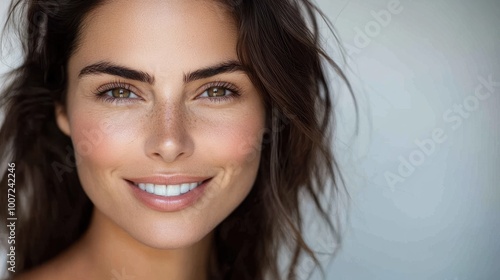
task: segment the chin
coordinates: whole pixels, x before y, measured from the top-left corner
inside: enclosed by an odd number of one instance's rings
[[[164,222],[160,222],[157,220],[142,220],[140,225],[128,225],[131,229],[123,228],[128,235],[140,243],[149,247],[157,249],[177,249],[190,247],[201,241],[203,239],[214,229],[209,226],[197,224],[194,222],[183,221],[175,222],[177,217],[172,217],[172,221]]]

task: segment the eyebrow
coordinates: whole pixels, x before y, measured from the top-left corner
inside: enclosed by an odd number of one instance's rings
[[[154,84],[154,77],[145,72],[131,69],[126,67],[117,65],[107,62],[102,61],[85,67],[80,71],[78,77],[81,78],[88,75],[106,74],[123,77],[123,78],[140,81],[141,82],[145,82],[149,84]]]
[[[145,72],[137,70],[111,63],[111,62],[102,61],[85,67],[80,71],[78,77],[81,78],[88,75],[108,74],[147,83],[153,85],[155,81],[155,77]],[[221,63],[193,71],[185,74],[183,79],[184,83],[188,83],[197,80],[211,77],[219,74],[240,71],[247,72],[246,68],[239,62],[234,60],[229,60]]]
[[[239,71],[247,72],[246,68],[240,63],[237,61],[232,60],[225,62],[197,70],[184,75],[184,83],[188,83],[196,80],[208,78],[220,74],[225,73],[229,73]]]

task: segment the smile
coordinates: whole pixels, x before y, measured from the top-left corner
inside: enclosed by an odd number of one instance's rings
[[[185,183],[173,185],[167,185],[148,183],[134,183],[138,188],[149,193],[157,195],[162,196],[170,197],[177,196],[184,194],[196,188],[204,182],[193,182],[191,183]]]
[[[131,193],[136,199],[149,208],[161,212],[172,212],[181,210],[189,206],[194,204],[202,197],[210,182],[212,177],[189,176],[177,175],[170,175],[168,176],[160,175],[138,178],[133,178],[125,180],[130,188]]]

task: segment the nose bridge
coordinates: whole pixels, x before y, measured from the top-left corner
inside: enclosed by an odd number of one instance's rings
[[[156,129],[159,134],[171,128],[177,128],[178,125],[183,122],[184,114],[182,109],[179,103],[174,100],[168,100],[166,101],[158,102],[154,107],[152,113],[152,120],[155,124]]]
[[[168,101],[159,102],[154,105],[150,120],[150,125],[149,138],[146,144],[147,152],[150,157],[161,158],[165,161],[170,162],[181,156],[187,156],[192,153],[193,147],[189,132],[187,125],[187,113],[182,103],[175,100],[166,100]]]

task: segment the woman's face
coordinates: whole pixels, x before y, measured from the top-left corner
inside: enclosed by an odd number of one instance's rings
[[[159,248],[177,248],[193,244],[208,234],[240,204],[249,192],[255,180],[260,160],[260,145],[264,128],[265,112],[261,97],[240,64],[236,53],[237,33],[235,22],[222,5],[209,1],[168,0],[128,1],[112,1],[94,10],[86,19],[81,35],[79,47],[69,61],[67,103],[65,109],[57,109],[57,122],[62,131],[71,137],[76,153],[78,174],[85,191],[99,212],[142,243]],[[187,192],[201,181],[205,183]]]

